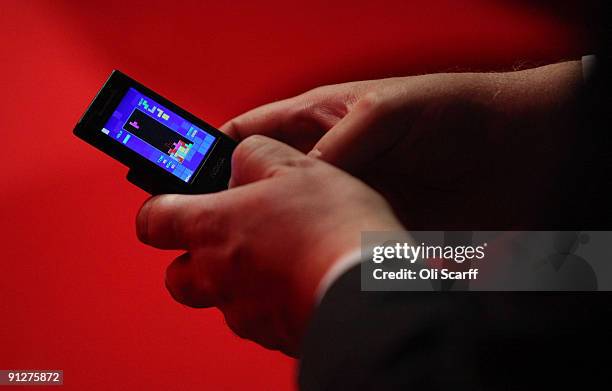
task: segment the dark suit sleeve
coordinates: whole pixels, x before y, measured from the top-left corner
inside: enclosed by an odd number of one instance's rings
[[[336,281],[326,294],[315,314],[304,342],[299,375],[300,389],[304,391],[325,390],[519,390],[564,388],[573,384],[581,389],[597,380],[609,366],[611,339],[610,322],[611,294],[457,292],[360,292],[360,267],[355,267]]]

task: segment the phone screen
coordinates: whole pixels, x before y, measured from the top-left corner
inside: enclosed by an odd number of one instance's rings
[[[216,142],[217,138],[133,88],[130,87],[101,131],[108,136],[186,182],[190,181]]]

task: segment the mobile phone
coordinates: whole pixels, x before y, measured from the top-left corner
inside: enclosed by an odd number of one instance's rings
[[[231,155],[237,143],[227,135],[119,71],[114,70],[78,122],[74,130],[75,135],[130,168],[126,179],[151,194],[173,193],[194,194],[216,192],[227,188],[231,172]]]

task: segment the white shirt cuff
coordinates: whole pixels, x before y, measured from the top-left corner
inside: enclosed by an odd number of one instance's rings
[[[582,65],[582,69],[583,81],[588,82],[594,73],[597,62],[596,56],[594,55],[585,55],[587,56],[583,56],[581,61]]]
[[[318,306],[326,293],[336,280],[354,266],[362,262],[361,248],[357,248],[343,256],[336,262],[332,266],[326,273],[319,284],[316,293],[316,305]]]

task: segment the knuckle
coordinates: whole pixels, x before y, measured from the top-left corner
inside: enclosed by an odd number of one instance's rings
[[[311,157],[306,155],[301,156],[291,157],[284,162],[284,166],[290,168],[307,169],[311,167],[317,163],[317,161]]]
[[[269,166],[265,169],[264,177],[271,178],[269,177],[282,176],[290,174],[294,175],[299,175],[304,174],[306,170],[316,164],[316,159],[305,155],[304,156],[288,157]]]
[[[166,288],[174,300],[181,303],[185,303],[190,301],[190,297],[193,289],[189,280],[185,279],[184,274],[180,271],[185,267],[182,263],[186,262],[185,256],[181,256],[168,265],[165,272],[165,284]]]
[[[179,303],[196,308],[202,308],[214,305],[214,290],[211,282],[198,272],[197,274],[198,267],[193,263],[198,261],[193,259],[189,253],[181,255],[177,258],[166,268],[165,277],[165,286],[172,298]]]
[[[175,220],[174,223],[181,226],[176,228],[176,230],[184,233],[186,241],[190,250],[194,250],[202,248],[206,248],[211,241],[221,242],[227,238],[228,233],[228,229],[232,224],[231,219],[231,215],[224,206],[224,203],[215,197],[208,197],[202,202],[200,202],[190,210],[184,213],[188,214],[184,218]]]
[[[299,101],[299,104],[293,105],[292,109],[289,116],[294,124],[305,127],[314,126],[328,129],[340,119],[346,115],[348,111],[348,104],[352,99],[346,96],[335,94],[330,90],[330,86],[322,86],[309,91],[303,95]]]
[[[328,86],[322,85],[324,86],[318,86],[311,89],[305,92],[300,96],[304,97],[314,97],[323,95],[327,92]]]
[[[266,137],[259,135],[251,135],[240,142],[233,152],[232,161],[233,166],[239,166],[248,160],[249,158],[260,146],[264,144]]]
[[[307,123],[311,122],[312,117],[315,110],[315,105],[314,100],[309,97],[310,96],[306,96],[302,99],[298,103],[291,106],[288,111],[287,116],[289,118],[289,122],[297,126],[302,126]]]
[[[376,90],[372,90],[364,94],[362,98],[358,101],[356,105],[356,109],[361,110],[365,110],[370,111],[375,110],[380,107],[382,101],[382,97],[380,92]]]
[[[233,119],[224,125],[223,130],[225,133],[232,137],[240,139],[240,129],[241,127],[239,123],[241,121],[238,119]]]
[[[264,143],[267,138],[266,137],[261,135],[256,134],[248,137],[242,142],[246,147],[250,148],[254,148],[259,146],[263,143]]]

